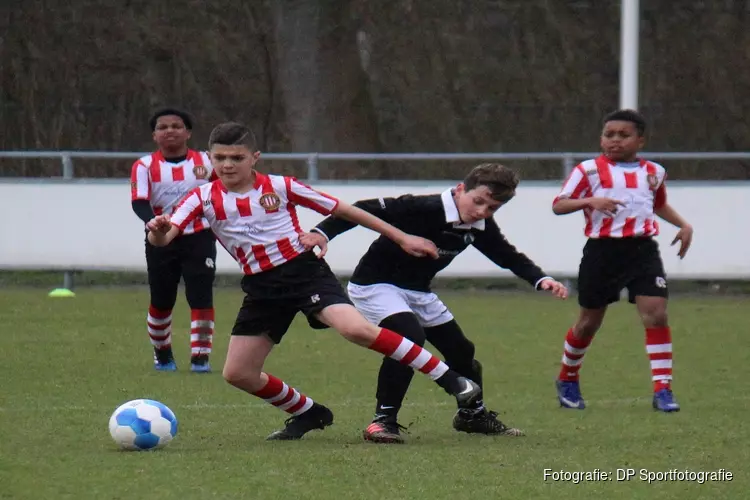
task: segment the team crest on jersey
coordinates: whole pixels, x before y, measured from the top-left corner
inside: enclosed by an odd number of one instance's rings
[[[647,174],[647,181],[651,189],[653,190],[657,188],[659,182],[657,176],[653,174],[649,174],[648,176]]]
[[[475,238],[474,234],[470,232],[464,233],[463,240],[466,245],[470,245],[474,242]]]
[[[279,197],[276,193],[264,193],[259,199],[259,204],[267,211],[272,211],[276,210],[280,207],[281,201]]]
[[[207,178],[208,174],[208,171],[206,167],[202,165],[197,165],[192,169],[194,176],[198,179],[203,179]]]

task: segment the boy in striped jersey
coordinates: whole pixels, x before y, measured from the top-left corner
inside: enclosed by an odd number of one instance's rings
[[[214,326],[213,287],[215,275],[216,243],[205,218],[198,218],[187,226],[178,240],[168,247],[160,248],[145,242],[145,248],[150,294],[150,301],[147,319],[148,332],[154,351],[154,367],[160,371],[175,371],[177,367],[172,350],[172,311],[176,301],[180,279],[184,281],[186,299],[191,310],[191,371],[197,373],[210,373],[209,355],[211,351]],[[171,214],[179,202],[189,191],[214,179],[215,175],[207,154],[188,148],[193,121],[185,111],[166,107],[156,112],[149,121],[153,139],[159,148],[154,153],[142,157],[133,164],[131,175],[131,205],[136,215],[147,224],[155,215]]]
[[[658,217],[680,228],[671,244],[680,242],[679,257],[683,258],[690,247],[693,231],[692,226],[667,203],[665,169],[659,164],[638,158],[638,153],[644,145],[645,121],[639,113],[631,110],[619,110],[605,117],[600,142],[603,154],[595,159],[585,161],[574,168],[553,204],[553,213],[561,215],[583,210],[585,221],[585,234],[588,238],[580,265],[578,281],[580,313],[578,319],[566,335],[561,369],[557,382],[558,401],[563,408],[584,409],[586,404],[580,392],[579,373],[584,355],[601,325],[608,305],[619,300],[621,290],[628,288],[630,302],[635,304],[645,329],[646,349],[650,360],[654,393],[652,405],[655,410],[676,413],[680,408],[671,391],[672,371],[672,349],[671,332],[667,319],[668,291],[666,277],[657,242],[652,238],[659,233]]]
[[[328,265],[300,242],[301,231],[296,206],[309,208],[325,215],[334,214],[376,231],[390,238],[408,253],[425,258],[437,258],[437,247],[428,240],[406,234],[376,217],[307,186],[290,177],[262,174],[254,168],[260,156],[253,134],[246,126],[236,123],[223,123],[213,129],[209,142],[211,160],[219,175],[219,180],[197,188],[184,199],[172,217],[161,215],[149,222],[149,241],[156,246],[166,246],[197,218],[205,217],[218,240],[239,264],[244,274],[241,286],[246,295],[234,326],[223,373],[226,380],[235,387],[263,399],[289,414],[284,428],[271,434],[267,439],[278,440],[300,439],[311,430],[325,428],[333,423],[333,414],[330,410],[263,370],[264,362],[274,346],[281,341],[296,314],[302,311],[313,328],[333,328],[349,341],[383,354],[426,374],[447,392],[455,396],[459,405],[472,405],[482,392],[477,384],[449,369],[447,365],[426,350],[391,330],[371,324],[356,310]]]

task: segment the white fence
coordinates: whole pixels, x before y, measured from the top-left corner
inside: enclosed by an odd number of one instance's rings
[[[143,223],[131,212],[129,180],[119,179],[114,181],[58,182],[0,182],[0,199],[6,208],[0,223],[0,269],[104,270],[145,271]],[[750,212],[750,183],[718,183],[672,182],[669,188],[669,199],[695,227],[694,246],[684,261],[675,258],[676,249],[668,247],[676,231],[665,222],[659,239],[668,273],[673,278],[708,279],[750,279],[750,231],[745,218]],[[550,273],[559,277],[575,277],[584,239],[582,232],[583,222],[581,214],[555,216],[551,211],[551,202],[559,188],[554,182],[527,182],[520,186],[517,197],[496,215],[496,219],[509,239]],[[341,184],[317,182],[313,186],[349,202],[364,198],[440,192],[452,186],[451,182],[385,184],[381,183]],[[328,260],[335,272],[348,275],[376,235],[365,228],[356,228],[331,242]],[[444,272],[444,276],[509,276],[508,272],[497,268],[473,248],[465,252]],[[239,268],[221,248],[217,268],[220,273],[239,273]],[[310,229],[321,217],[309,210],[300,210],[302,228]]]

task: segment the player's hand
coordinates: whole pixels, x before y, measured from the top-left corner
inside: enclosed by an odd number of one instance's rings
[[[439,257],[438,251],[436,245],[431,241],[421,237],[411,235],[407,235],[400,244],[400,245],[403,250],[411,255],[418,257],[423,257],[428,256],[434,259]]]
[[[539,288],[542,290],[548,291],[558,298],[562,299],[566,299],[568,296],[568,289],[561,283],[553,279],[545,279],[539,284]]]
[[[599,197],[589,198],[588,204],[590,208],[600,211],[611,217],[614,217],[620,206],[626,206],[626,204],[622,201],[610,198]]]
[[[149,221],[146,225],[147,229],[151,231],[158,232],[165,234],[168,233],[172,226],[169,215],[158,215]]]
[[[679,230],[671,244],[673,247],[679,240],[680,244],[680,247],[678,252],[678,256],[683,259],[691,245],[692,241],[693,233],[693,227],[690,225],[686,225]]]
[[[314,250],[316,246],[320,248],[320,251],[317,255],[318,258],[323,258],[327,252],[327,244],[328,242],[323,235],[315,231],[309,232],[302,233],[299,237],[300,243],[304,246],[306,251]]]

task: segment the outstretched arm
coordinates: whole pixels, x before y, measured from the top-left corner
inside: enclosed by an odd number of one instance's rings
[[[682,260],[691,246],[693,234],[693,227],[668,203],[664,202],[659,208],[655,208],[654,214],[680,229],[670,245],[675,245],[679,240],[680,244],[678,255]]]
[[[392,214],[397,208],[397,200],[390,198],[375,199],[359,200],[352,205],[387,222],[392,222]],[[335,210],[333,215],[328,217],[315,226],[312,230],[321,234],[329,241],[333,239],[337,236],[357,226],[357,224],[345,218],[336,216]]]

